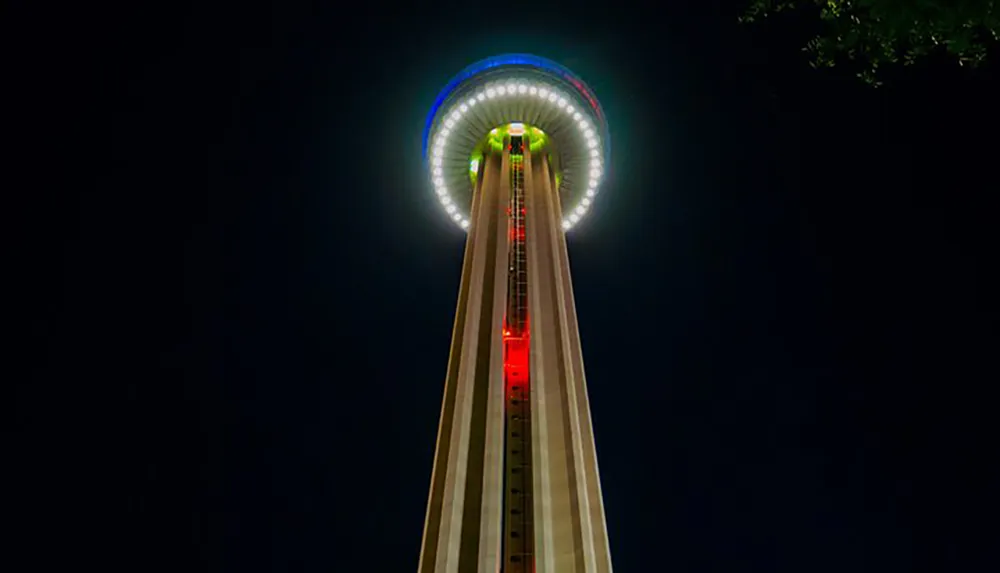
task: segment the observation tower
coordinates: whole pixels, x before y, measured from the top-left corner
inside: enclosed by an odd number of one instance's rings
[[[448,218],[468,231],[418,573],[610,573],[612,569],[565,237],[565,233],[584,217],[598,196],[609,153],[608,130],[600,104],[586,84],[565,67],[543,58],[520,53],[487,58],[464,69],[441,92],[428,115],[424,136],[424,151],[433,189]]]

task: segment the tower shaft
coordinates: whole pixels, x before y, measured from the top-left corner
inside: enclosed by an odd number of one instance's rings
[[[611,564],[565,239],[561,223],[561,208],[546,154],[532,156],[526,136],[507,139],[503,151],[487,154],[481,163],[474,195],[444,396],[419,568],[419,573],[611,573]]]

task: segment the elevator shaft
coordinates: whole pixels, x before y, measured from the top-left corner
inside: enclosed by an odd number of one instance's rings
[[[509,251],[507,305],[503,328],[504,353],[505,427],[504,557],[503,573],[532,573],[534,569],[533,548],[534,543],[531,457],[531,421],[529,387],[529,352],[530,348],[526,248],[524,165],[522,137],[511,137],[508,149],[510,172],[510,203],[508,209],[508,239]]]

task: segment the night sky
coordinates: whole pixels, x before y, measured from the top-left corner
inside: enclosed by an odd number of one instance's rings
[[[615,3],[413,5],[285,2],[269,5],[206,2],[74,8],[31,15],[15,7],[5,17],[6,84],[17,142],[6,154],[8,278],[17,343],[7,348],[27,369],[8,367],[7,521],[15,526],[4,571],[45,571],[48,559],[88,570],[274,572],[416,571],[465,236],[437,206],[422,164],[420,137],[437,91],[464,66],[489,55],[520,50],[555,59],[588,81],[605,108],[613,147],[607,181],[592,211],[570,234],[569,247],[614,565],[619,572],[821,573],[997,570],[995,392],[998,376],[995,289],[999,105],[997,63],[975,73],[938,58],[889,74],[886,87],[871,90],[845,69],[813,71],[799,50],[813,30],[794,16],[749,29],[736,23],[739,2],[661,2],[642,10]]]

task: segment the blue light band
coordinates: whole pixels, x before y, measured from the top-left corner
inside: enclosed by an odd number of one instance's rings
[[[567,68],[549,59],[529,54],[504,54],[483,59],[465,68],[450,80],[438,95],[427,117],[423,137],[423,155],[426,160],[431,127],[435,117],[442,106],[459,85],[471,77],[487,69],[504,66],[518,65],[535,67],[550,72],[563,78],[575,87],[584,100],[590,104],[602,126],[605,154],[610,155],[610,144],[603,112],[599,103],[587,85]]]

